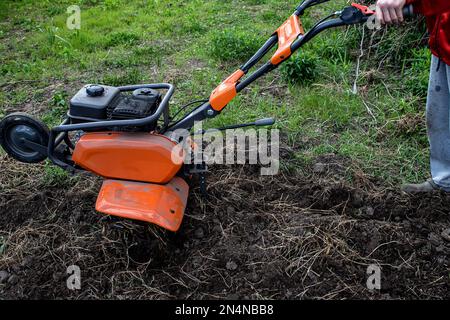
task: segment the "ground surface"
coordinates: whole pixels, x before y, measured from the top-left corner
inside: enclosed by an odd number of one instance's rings
[[[89,298],[151,299],[162,298],[281,298],[450,299],[450,243],[443,232],[450,227],[450,196],[439,193],[423,196],[406,196],[397,191],[399,184],[406,181],[420,181],[428,176],[427,145],[423,109],[429,56],[420,30],[412,24],[407,28],[365,33],[357,93],[352,93],[362,32],[359,28],[331,31],[311,43],[289,68],[276,71],[239,96],[211,125],[232,124],[269,116],[276,117],[283,137],[280,175],[262,178],[256,166],[213,166],[208,178],[208,197],[202,198],[194,180],[185,219],[180,232],[173,234],[152,226],[100,215],[93,208],[101,181],[91,176],[71,177],[47,163],[31,166],[15,163],[0,150],[0,298]],[[67,99],[86,83],[100,82],[116,85],[146,82],[172,81],[178,89],[172,104],[175,109],[183,103],[204,97],[279,25],[291,12],[297,1],[153,1],[87,0],[78,2],[82,9],[82,28],[78,32],[65,29],[66,9],[73,1],[1,1],[0,6],[0,116],[15,111],[25,111],[41,117],[50,125],[59,122],[67,107]],[[82,269],[82,290],[71,291],[66,288],[66,268],[74,263]],[[371,263],[381,267],[381,291],[371,292],[366,288],[367,268]],[[342,7],[346,1],[337,1],[304,17],[306,29],[323,13]],[[300,74],[302,81],[290,84],[285,74]]]
[[[93,210],[99,180],[90,177],[75,182],[66,191],[56,187],[40,190],[30,184],[17,185],[0,199],[2,237],[7,241],[0,260],[0,268],[8,272],[9,278],[0,288],[2,298],[88,298],[157,299],[162,298],[297,299],[301,298],[426,299],[450,298],[449,273],[450,243],[441,234],[449,225],[450,196],[439,193],[427,196],[408,197],[393,190],[385,190],[370,181],[364,181],[352,186],[346,183],[342,176],[346,163],[332,155],[321,157],[321,171],[309,177],[288,175],[261,178],[257,167],[216,168],[209,178],[208,197],[203,199],[194,187],[181,231],[174,234],[146,225],[104,216]],[[77,264],[82,270],[82,290],[72,292],[66,288],[66,267]],[[374,293],[366,288],[367,268],[371,263],[381,267],[381,290]]]

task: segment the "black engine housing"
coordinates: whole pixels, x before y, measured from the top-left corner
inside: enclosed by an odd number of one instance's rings
[[[121,92],[118,88],[109,86],[99,85],[87,85],[78,92],[70,101],[70,107],[69,116],[73,123],[77,123],[110,120],[118,120],[139,119],[147,117],[153,114],[156,110],[161,102],[161,94],[159,91],[147,88],[142,88],[135,90],[130,94],[129,92]],[[147,131],[155,129],[157,122],[145,127],[124,127],[110,128],[111,130],[120,131]]]

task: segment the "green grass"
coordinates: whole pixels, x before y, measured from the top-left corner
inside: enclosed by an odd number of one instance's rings
[[[13,110],[35,111],[50,125],[56,124],[67,109],[67,101],[83,84],[99,82],[112,85],[169,81],[176,85],[177,91],[171,104],[173,108],[193,100],[208,97],[212,89],[233,71],[237,69],[292,12],[299,1],[254,0],[212,1],[189,0],[183,1],[106,0],[22,1],[3,0],[0,4],[0,117]],[[278,118],[277,126],[293,141],[305,137],[310,140],[296,155],[298,169],[323,154],[332,152],[352,159],[355,166],[348,170],[362,170],[368,175],[393,185],[407,180],[416,181],[428,176],[428,153],[423,124],[411,129],[399,128],[398,123],[405,118],[422,117],[429,63],[429,54],[421,37],[421,31],[410,32],[411,28],[391,29],[364,38],[365,51],[358,80],[359,94],[351,94],[362,31],[360,26],[326,31],[310,43],[287,64],[253,85],[234,100],[220,116],[210,121],[209,126],[239,123],[271,116]],[[348,1],[339,0],[314,8],[302,18],[307,30],[319,17],[343,7]],[[81,6],[81,30],[68,30],[65,24],[67,7],[74,4]],[[63,180],[59,173],[48,169],[48,183]]]
[[[212,57],[222,61],[232,61],[236,62],[245,61],[255,53],[259,49],[266,39],[257,36],[249,31],[241,30],[237,28],[230,28],[223,30],[216,30],[212,33],[209,51]]]
[[[55,166],[49,161],[48,160],[45,164],[44,169],[43,181],[42,181],[44,186],[58,186],[60,187],[65,186],[74,181],[71,180],[78,179],[78,177],[71,177],[68,172],[60,168]]]

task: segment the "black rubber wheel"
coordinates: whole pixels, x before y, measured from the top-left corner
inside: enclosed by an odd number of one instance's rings
[[[6,116],[0,123],[0,144],[7,153],[9,155],[20,162],[31,163],[37,163],[46,159],[47,155],[31,149],[23,144],[23,138],[34,142],[44,146],[48,146],[49,136],[49,129],[43,122],[25,113],[17,112]]]

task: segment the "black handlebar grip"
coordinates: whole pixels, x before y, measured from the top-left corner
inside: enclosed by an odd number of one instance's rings
[[[403,14],[404,18],[412,17],[414,14],[413,5],[410,4],[410,5],[405,6],[403,9]]]
[[[272,118],[264,118],[266,119],[262,119],[255,121],[254,125],[257,126],[269,126],[274,124],[275,122],[276,121]]]

